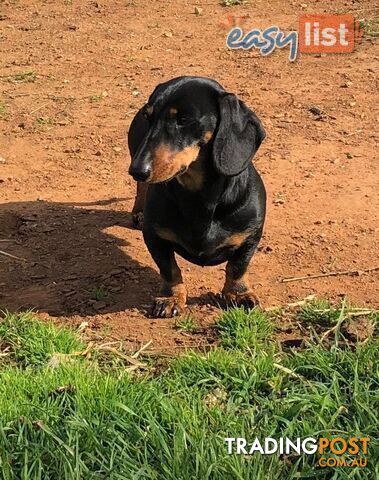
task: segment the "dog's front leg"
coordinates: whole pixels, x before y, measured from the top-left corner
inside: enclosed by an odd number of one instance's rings
[[[225,300],[228,306],[244,306],[247,308],[253,308],[259,304],[259,300],[254,294],[250,286],[247,276],[247,269],[259,241],[254,241],[252,242],[248,242],[237,250],[227,264],[226,269],[226,275],[224,287],[222,293]]]
[[[144,232],[144,238],[148,249],[159,269],[162,281],[162,285],[161,296],[156,298],[153,306],[152,313],[152,317],[165,318],[173,317],[183,313],[186,307],[187,295],[186,287],[183,282],[181,271],[177,264],[171,242],[162,239],[153,233],[148,233]]]
[[[145,202],[145,199],[148,187],[148,184],[143,182],[137,182],[137,191],[132,212],[133,226],[138,229],[142,230],[143,226],[143,214]]]

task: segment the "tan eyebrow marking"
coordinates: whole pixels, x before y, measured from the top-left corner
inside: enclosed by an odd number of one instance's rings
[[[210,141],[213,135],[211,131],[206,131],[203,137],[204,140],[207,144]]]
[[[150,115],[148,116],[152,115],[154,108],[152,105],[146,105],[145,111],[147,115]]]
[[[178,113],[178,109],[176,107],[172,107],[169,109],[169,113],[172,115],[176,115]]]

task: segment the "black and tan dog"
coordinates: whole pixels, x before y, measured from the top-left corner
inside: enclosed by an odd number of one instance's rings
[[[162,296],[156,299],[152,313],[156,317],[171,317],[182,313],[186,305],[187,295],[181,272],[175,260],[175,252],[192,263],[203,266],[216,265],[227,261],[226,279],[222,294],[228,303],[252,307],[258,303],[248,284],[246,273],[250,261],[261,238],[265,215],[266,194],[263,182],[251,162],[266,134],[259,119],[236,95],[226,92],[218,82],[206,78],[185,76],[173,79],[156,87],[148,102],[136,115],[131,125],[128,139],[132,159],[129,172],[138,183],[138,191],[133,212],[136,223],[141,220],[143,210],[143,233],[145,242],[160,271],[163,282]]]

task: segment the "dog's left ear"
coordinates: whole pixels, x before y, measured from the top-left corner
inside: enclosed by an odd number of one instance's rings
[[[233,176],[238,174],[244,170],[252,159],[259,147],[265,137],[265,132],[259,119],[236,95],[228,93],[219,98],[219,111],[220,117],[218,129],[215,136],[213,146],[213,155],[215,167],[218,172],[227,176]]]

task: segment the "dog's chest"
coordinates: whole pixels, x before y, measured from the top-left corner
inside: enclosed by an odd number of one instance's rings
[[[237,250],[250,234],[249,230],[239,231],[235,230],[231,231],[218,222],[213,222],[208,225],[180,225],[180,227],[166,228],[158,229],[158,235],[163,238],[179,246],[192,256],[202,257],[203,256],[208,257],[222,250]]]

